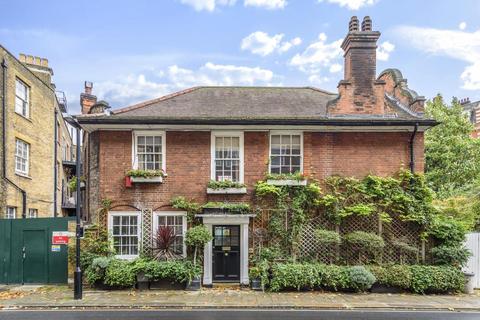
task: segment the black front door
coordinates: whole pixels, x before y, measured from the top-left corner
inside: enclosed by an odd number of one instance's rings
[[[213,280],[220,281],[239,281],[240,277],[240,226],[236,225],[218,225],[213,227],[213,234],[214,238],[213,243]]]

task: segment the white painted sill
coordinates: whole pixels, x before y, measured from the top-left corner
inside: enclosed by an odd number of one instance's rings
[[[163,183],[163,177],[161,176],[155,176],[153,177],[130,177],[131,182],[134,183]]]
[[[267,179],[267,184],[277,186],[306,186],[307,184],[307,180],[277,180],[269,179],[268,181]]]
[[[207,188],[207,194],[246,194],[247,192],[246,186],[242,188],[223,188],[219,189]]]

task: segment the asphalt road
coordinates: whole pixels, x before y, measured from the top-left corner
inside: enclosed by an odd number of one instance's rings
[[[422,320],[467,320],[480,319],[480,313],[461,312],[395,311],[327,311],[297,310],[293,311],[281,310],[191,310],[160,310],[156,311],[152,310],[145,311],[141,310],[106,310],[68,311],[64,310],[50,311],[0,311],[0,320],[64,320],[142,320],[161,319],[172,320],[188,320],[192,319],[205,320],[268,320],[270,319],[281,320],[362,320],[366,319],[373,320],[405,320],[409,319]]]

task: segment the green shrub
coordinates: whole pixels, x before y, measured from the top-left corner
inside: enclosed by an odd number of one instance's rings
[[[380,253],[381,253],[385,245],[383,238],[374,233],[370,233],[362,231],[355,231],[344,236],[344,239],[347,244],[351,246],[352,249],[357,251],[358,255],[359,263],[363,262],[362,255],[369,254],[375,256]]]
[[[133,268],[133,263],[130,261],[115,259],[111,259],[109,262],[105,272],[104,284],[114,287],[121,287],[125,288],[129,287],[133,287],[136,281],[136,275]]]
[[[323,246],[331,246],[338,245],[341,243],[341,239],[340,234],[334,231],[322,229],[318,229],[316,230],[315,231],[315,237],[317,242]]]
[[[412,274],[412,280],[410,290],[416,293],[444,293],[461,291],[465,283],[465,278],[462,271],[458,268],[443,266],[423,266],[418,265],[414,266],[409,266]]]
[[[242,214],[247,214],[251,212],[250,205],[246,203],[239,203],[219,202],[208,202],[201,207],[206,208],[216,208],[223,209],[231,213]]]
[[[192,262],[180,260],[166,261],[161,262],[154,260],[139,259],[134,261],[132,268],[132,270],[135,275],[141,272],[143,272],[147,278],[151,281],[168,280],[177,283],[185,283],[191,281],[193,278],[201,275],[201,266],[194,266]]]
[[[246,185],[242,183],[230,181],[220,181],[210,180],[210,181],[208,184],[208,188],[215,189],[215,190],[219,189],[234,188],[242,188],[246,187]]]
[[[344,289],[348,289],[350,281],[349,278],[348,267],[335,265],[317,265],[317,270],[319,274],[319,286],[324,289],[336,291]]]
[[[375,276],[364,267],[362,266],[354,266],[349,268],[348,272],[349,276],[349,287],[354,290],[358,292],[362,292],[368,290],[374,284],[376,280]]]
[[[85,230],[85,235],[83,239],[81,239],[81,248],[80,265],[82,270],[87,270],[92,263],[95,258],[102,257],[110,257],[114,254],[108,232],[105,228],[93,225],[89,228]],[[69,254],[68,255],[69,261],[73,266],[75,263],[75,249],[76,251],[75,245],[68,247]]]
[[[317,270],[315,264],[286,263],[284,264],[274,264],[272,268],[272,278],[270,282],[270,289],[273,291],[278,291],[288,289],[292,289],[299,290],[309,288],[314,288],[319,285],[319,279]]]
[[[133,177],[139,177],[146,178],[162,176],[161,177],[167,176],[166,175],[163,170],[144,170],[139,169],[135,170],[129,170],[126,174],[126,176]]]
[[[453,217],[445,216],[438,214],[433,220],[428,229],[428,233],[432,236],[443,245],[452,246],[458,246],[463,245],[467,231],[467,228],[464,222],[454,219]]]
[[[205,244],[212,240],[212,235],[210,231],[203,225],[199,225],[191,228],[187,230],[185,240],[186,245],[194,248],[194,255],[193,262],[196,267],[197,255],[197,251],[202,248],[203,248]]]
[[[103,282],[103,281],[105,277],[106,270],[112,259],[113,258],[107,257],[98,257],[92,260],[92,262],[85,271],[85,278],[87,282],[91,285],[92,285],[98,282]]]
[[[396,287],[401,289],[408,290],[411,286],[412,272],[411,274],[410,266],[406,265],[392,265],[388,266],[368,266],[368,270],[374,275],[376,279],[376,283],[387,286],[392,287]]]
[[[444,245],[442,246],[434,247],[431,251],[434,261],[435,265],[447,265],[454,266],[460,268],[464,267],[467,263],[469,258],[472,254],[471,251],[461,246],[448,246]]]

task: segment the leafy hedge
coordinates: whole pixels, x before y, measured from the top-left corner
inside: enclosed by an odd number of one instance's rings
[[[458,268],[447,266],[403,265],[393,265],[389,266],[369,266],[368,268],[375,276],[378,283],[386,286],[399,288],[416,293],[445,293],[461,291],[465,283],[465,278],[462,271]]]
[[[135,286],[137,274],[142,273],[151,281],[156,281],[165,279],[175,283],[188,283],[193,277],[201,274],[201,268],[198,266],[193,266],[192,262],[180,260],[160,262],[154,260],[142,259],[137,259],[133,261],[122,260],[115,258],[100,257],[94,259],[92,263],[85,271],[85,278],[88,283],[92,285],[99,284],[104,284],[113,287],[127,288]]]
[[[373,274],[361,266],[356,266],[352,267],[344,266],[328,265],[312,263],[286,263],[282,264],[277,264],[273,265],[270,283],[270,291],[293,290],[311,290],[315,289],[340,290],[344,290],[363,291],[369,289],[375,281]]]
[[[340,290],[361,292],[370,289],[374,283],[397,288],[416,293],[446,293],[462,291],[465,281],[463,273],[458,268],[446,266],[402,265],[378,266],[347,266],[329,265],[314,263],[277,263],[272,266],[269,282],[267,284],[271,291],[294,290],[314,290],[319,289],[336,291]]]

